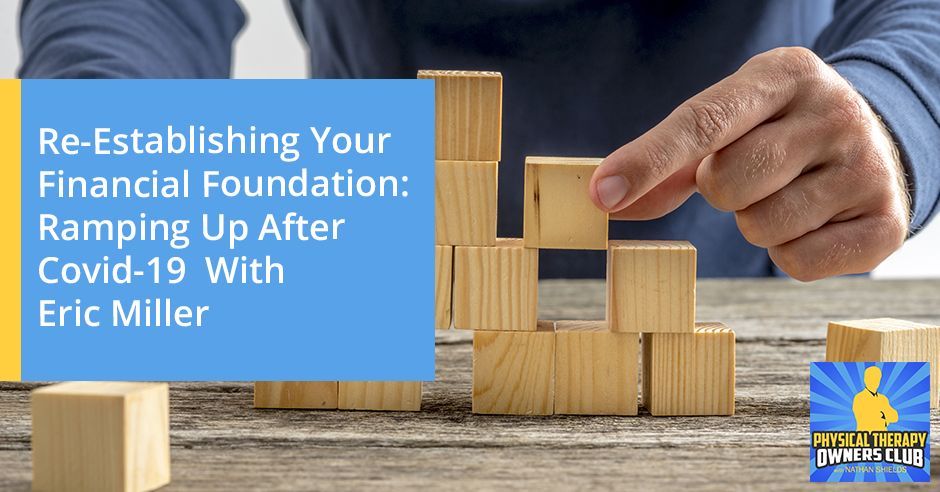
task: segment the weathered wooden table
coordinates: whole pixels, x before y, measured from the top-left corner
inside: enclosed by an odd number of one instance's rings
[[[171,385],[172,484],[165,490],[296,490],[380,487],[401,489],[422,486],[457,488],[611,488],[712,489],[749,488],[808,489],[808,362],[824,359],[827,320],[889,316],[931,322],[940,322],[940,281],[876,281],[859,278],[832,280],[806,285],[784,280],[700,280],[698,291],[698,320],[722,320],[737,331],[737,414],[732,417],[683,418],[629,417],[511,417],[477,416],[470,414],[471,340],[468,332],[438,333],[436,382],[426,385],[421,413],[254,410],[251,384],[189,383]],[[0,386],[0,490],[28,490],[31,485],[29,391],[34,385],[4,384]],[[599,281],[550,281],[541,283],[540,315],[546,319],[600,319],[604,313],[604,284]],[[936,488],[937,484],[891,486],[891,490]],[[940,457],[937,434],[931,440],[932,455]],[[940,462],[933,460],[932,477],[940,480]],[[939,417],[935,410],[931,418],[935,429]]]

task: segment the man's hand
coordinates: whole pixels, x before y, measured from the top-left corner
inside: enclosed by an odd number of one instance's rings
[[[805,282],[835,275],[870,271],[903,243],[909,228],[909,200],[897,151],[879,118],[847,81],[809,50],[802,48],[780,48],[753,57],[737,72],[683,103],[658,125],[608,156],[595,172],[590,186],[593,202],[616,219],[642,220],[660,217],[680,206],[696,189],[714,208],[734,212],[739,229],[749,242],[768,249],[773,262],[790,275]]]

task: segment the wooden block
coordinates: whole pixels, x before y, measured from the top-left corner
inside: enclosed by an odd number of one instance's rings
[[[454,298],[454,328],[502,331],[535,331],[537,326],[538,282],[538,250],[524,248],[521,239],[500,239],[491,247],[455,247]]]
[[[607,248],[608,230],[608,214],[595,207],[589,196],[589,184],[592,174],[602,159],[590,158],[532,157],[528,156],[525,165],[524,204],[524,238],[526,247],[550,249],[587,249],[602,250]]]
[[[420,411],[422,388],[421,382],[339,382],[339,409],[352,410],[401,411]]]
[[[501,152],[502,88],[502,75],[497,72],[461,71],[445,70],[422,70],[418,72],[418,79],[433,79],[435,83],[435,122],[436,158],[444,160],[499,161]]]
[[[652,415],[734,415],[735,375],[735,333],[722,323],[696,323],[695,333],[643,333],[642,338],[643,367],[642,382],[642,402]]]
[[[338,382],[334,381],[321,382],[256,382],[254,386],[254,408],[303,409],[338,409]]]
[[[437,245],[435,251],[435,328],[439,330],[446,330],[450,328],[452,321],[452,297],[453,275],[453,247]]]
[[[34,390],[31,397],[32,423],[33,491],[142,491],[153,490],[169,483],[170,477],[169,418],[168,385],[164,383],[73,382],[48,386]]]
[[[637,407],[639,333],[615,333],[608,330],[605,321],[556,321],[555,326],[556,332],[555,365],[555,393],[554,414],[617,415],[637,415]]]
[[[832,362],[865,362],[872,361],[895,362],[930,362],[930,396],[931,408],[938,408],[940,401],[938,397],[938,377],[940,377],[940,325],[920,323],[888,318],[829,322],[826,349],[826,360]]]
[[[441,245],[476,245],[481,246],[494,245],[496,238],[497,210],[497,182],[498,166],[496,162],[436,161],[435,197],[435,243]]]
[[[694,331],[696,274],[696,249],[690,243],[683,241],[611,241],[608,251],[607,266],[607,319],[611,331],[620,332],[662,333],[667,332],[690,333]]]
[[[538,330],[533,332],[475,331],[473,341],[472,413],[481,414],[548,415],[553,414],[554,388],[555,337],[553,323],[540,321]]]

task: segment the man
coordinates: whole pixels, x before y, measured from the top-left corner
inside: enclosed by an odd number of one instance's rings
[[[870,271],[935,214],[940,189],[940,3],[935,0],[738,0],[631,2],[556,0],[486,0],[466,2],[291,0],[292,10],[310,47],[312,76],[411,78],[419,68],[500,70],[504,76],[504,150],[500,170],[499,235],[520,236],[522,228],[523,155],[608,156],[592,178],[591,195],[597,206],[612,213],[611,238],[689,239],[698,248],[700,276],[758,276],[785,273],[802,280]],[[235,0],[24,0],[21,17],[22,77],[229,77],[232,42],[246,20]],[[603,252],[541,254],[542,277],[604,276]]]
[[[891,405],[889,399],[884,395],[878,392],[882,376],[880,368],[876,366],[871,366],[865,369],[863,378],[865,387],[853,398],[853,411],[856,421],[857,431],[886,431],[889,425],[897,422],[899,418],[898,413]]]

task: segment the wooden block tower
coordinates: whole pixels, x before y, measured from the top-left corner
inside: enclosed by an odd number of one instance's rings
[[[447,246],[490,246],[495,244],[498,165],[501,155],[502,77],[500,73],[442,70],[424,70],[418,72],[418,79],[432,79],[435,84],[435,174],[435,228],[436,244]]]
[[[498,164],[501,156],[502,76],[499,72],[440,70],[420,70],[416,77],[435,81],[435,202],[436,328],[447,330],[457,319],[461,323],[490,322],[497,318],[514,316],[517,323],[530,325],[534,330],[534,320],[528,320],[519,312],[500,312],[495,305],[492,310],[475,306],[471,309],[451,302],[458,298],[468,301],[479,301],[478,293],[470,293],[457,277],[458,262],[478,264],[506,259],[503,263],[494,264],[489,274],[481,271],[472,281],[493,288],[498,288],[500,268],[516,267],[511,250],[503,254],[486,252],[482,250],[461,251],[461,247],[488,247],[497,245],[496,233]],[[500,247],[508,250],[509,245],[501,242]]]
[[[539,322],[537,318],[538,249],[521,238],[496,238],[498,165],[501,155],[502,78],[498,72],[428,70],[418,72],[418,78],[435,80],[436,98],[436,239],[439,256],[452,251],[452,261],[438,260],[437,279],[452,278],[452,288],[438,286],[436,300],[437,328],[474,329],[473,411],[477,413],[497,413],[544,415],[553,413],[555,348],[554,323]],[[544,233],[545,241],[558,240],[566,233],[548,227]],[[585,187],[590,173],[577,167]],[[545,186],[559,184],[548,175]],[[550,213],[557,203],[550,203],[545,206]],[[447,312],[452,312],[453,320],[443,318]],[[606,222],[603,231],[606,242]]]
[[[636,415],[640,340],[643,333],[644,401],[653,415],[733,414],[734,392],[734,334],[717,324],[695,325],[696,250],[690,243],[675,241],[608,241],[608,217],[589,200],[589,181],[602,158],[527,157],[525,163],[523,238],[496,238],[497,179],[501,139],[502,79],[500,73],[432,70],[418,72],[418,77],[436,81],[436,328],[473,329],[473,413],[543,415],[555,413],[574,414]],[[608,250],[607,320],[603,321],[538,321],[538,249]]]
[[[735,340],[733,331],[719,323],[695,323],[696,250],[690,243],[682,241],[610,241],[607,258],[607,320],[613,332],[642,333],[642,403],[652,415],[730,415],[734,414]]]

